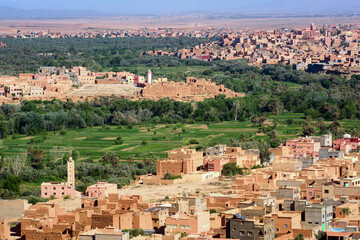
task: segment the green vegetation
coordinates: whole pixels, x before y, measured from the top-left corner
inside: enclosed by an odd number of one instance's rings
[[[214,209],[210,209],[209,211],[211,215],[212,214],[218,212]]]
[[[222,143],[232,146],[241,146],[245,148],[256,148],[257,142],[261,139],[265,142],[274,142],[273,136],[277,137],[275,143],[280,144],[288,139],[303,135],[303,125],[306,121],[304,114],[283,114],[278,116],[268,116],[268,123],[261,127],[253,126],[250,120],[242,122],[236,121],[227,121],[207,124],[201,123],[196,123],[190,124],[186,123],[166,124],[144,123],[130,129],[116,126],[105,126],[107,127],[96,126],[89,128],[67,130],[67,135],[59,135],[58,131],[52,132],[48,132],[44,141],[37,141],[44,139],[42,134],[33,136],[29,136],[18,134],[14,134],[7,138],[2,140],[0,151],[9,157],[16,156],[28,150],[29,147],[40,148],[50,159],[61,158],[67,152],[73,151],[79,154],[79,161],[84,161],[88,160],[99,161],[106,152],[111,152],[117,154],[122,161],[131,158],[139,160],[155,156],[159,158],[163,158],[167,157],[166,151],[184,146],[191,145],[190,140],[194,139],[199,142],[193,148],[202,148]],[[357,120],[340,120],[342,134],[348,132],[354,135],[354,131],[359,124]],[[262,128],[273,128],[273,121],[278,121],[278,125],[275,130],[263,132]],[[319,135],[323,132],[317,126],[316,122],[313,122],[316,131],[315,135]],[[122,144],[118,145],[113,143],[121,135]],[[288,119],[292,119],[295,123],[287,125]],[[333,123],[324,121],[325,125],[328,127]],[[156,135],[159,139],[152,139]],[[141,143],[146,140],[146,144]]]
[[[221,170],[222,175],[226,176],[230,176],[243,175],[244,173],[243,174],[243,170],[242,168],[238,168],[235,163],[228,163],[224,165],[222,171]]]
[[[347,216],[351,214],[351,210],[348,208],[344,208],[343,207],[342,212]]]
[[[350,80],[343,77],[319,75],[293,70],[289,66],[271,65],[260,68],[248,65],[245,61],[226,61],[208,62],[191,59],[181,60],[175,57],[151,56],[140,55],[142,52],[156,49],[173,50],[188,48],[212,39],[178,38],[160,38],[74,39],[3,39],[9,47],[0,49],[0,74],[17,74],[21,72],[35,72],[40,65],[48,66],[69,67],[83,65],[94,71],[130,71],[136,74],[145,74],[146,70],[151,66],[155,77],[167,77],[171,80],[182,81],[188,76],[206,77],[237,92],[244,92],[247,96],[243,98],[226,99],[223,95],[200,102],[179,102],[162,99],[158,101],[144,100],[134,101],[112,97],[103,97],[92,100],[75,103],[71,101],[63,102],[58,100],[46,101],[25,101],[15,105],[4,104],[0,106],[0,138],[2,142],[0,150],[0,197],[5,198],[23,197],[32,202],[43,201],[40,197],[39,183],[46,181],[64,181],[66,174],[66,161],[71,156],[76,160],[77,186],[79,191],[84,191],[87,186],[101,180],[117,183],[119,187],[126,185],[137,175],[152,173],[156,173],[156,159],[167,157],[167,151],[180,147],[190,147],[200,150],[216,144],[226,144],[230,146],[240,146],[246,149],[259,149],[262,163],[267,163],[270,155],[269,148],[278,146],[286,140],[297,136],[318,135],[331,132],[336,138],[347,132],[356,137],[360,137],[360,99],[358,95],[360,88],[360,75],[353,75]],[[242,173],[242,169],[237,168],[232,165],[226,165],[222,174],[231,176]]]
[[[0,62],[0,73],[5,74],[17,74],[23,72],[36,72],[40,66],[53,66],[60,67],[64,66],[68,68],[78,65],[84,66],[94,71],[120,71],[126,69],[137,73],[138,69],[130,68],[133,66],[155,66],[160,68],[164,66],[173,67],[177,67],[187,65],[202,65],[203,61],[189,59],[184,61],[174,57],[150,56],[140,56],[143,52],[157,49],[168,50],[175,50],[185,48],[190,48],[199,44],[212,41],[214,39],[203,39],[182,37],[180,38],[156,38],[133,37],[129,38],[122,38],[112,39],[108,38],[88,39],[79,38],[63,39],[2,39],[3,42],[7,44],[8,48],[0,48],[0,57],[3,61]]]
[[[294,239],[295,240],[304,240],[304,237],[302,233],[298,234]]]
[[[165,172],[164,179],[170,180],[181,179],[182,177],[178,175],[172,175],[171,173],[167,172],[166,174]]]
[[[125,232],[129,232],[129,235],[130,239],[136,237],[138,237],[140,235],[145,235],[145,233],[143,229],[138,229],[134,228],[136,229],[128,229],[123,231]]]

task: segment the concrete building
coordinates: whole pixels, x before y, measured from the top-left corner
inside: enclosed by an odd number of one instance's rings
[[[321,204],[311,204],[313,205],[306,206],[305,209],[305,228],[308,229],[312,229],[320,226],[322,231],[326,231],[330,229],[331,229],[332,225],[333,213],[333,206],[328,206]]]
[[[344,137],[340,139],[334,140],[333,143],[333,148],[336,150],[346,150],[346,146],[350,146],[351,150],[352,150],[356,151],[360,145],[360,138],[354,138],[349,135],[344,135]]]
[[[313,136],[309,137],[311,138],[316,142],[320,142],[320,146],[323,147],[332,147],[333,143],[332,136],[332,134],[325,134],[327,135],[317,136]]]
[[[275,234],[279,235],[279,236],[287,234],[290,230],[291,233],[294,229],[301,229],[301,212],[287,212],[283,211],[278,213],[274,213],[265,217],[267,219],[272,219],[274,220],[275,230]]]
[[[165,227],[166,222],[166,218],[169,217],[169,209],[165,207],[153,207],[151,208],[143,210],[146,212],[150,212],[152,217],[153,225],[153,226],[155,230],[159,230]]]
[[[175,215],[166,218],[166,227],[165,231],[166,233],[173,232],[180,232],[188,234],[193,234],[197,233],[206,232],[210,230],[210,216],[209,212],[205,211],[207,212],[197,212],[193,214],[186,215],[186,214],[179,213]]]
[[[329,148],[323,148],[325,149],[320,149],[319,154],[319,160],[326,158],[339,158],[344,157],[344,151],[333,150]]]
[[[208,156],[217,156],[224,155],[226,151],[226,145],[215,145],[215,146],[207,148],[205,151],[205,155]]]
[[[227,220],[226,225],[226,238],[236,239],[243,240],[271,240],[275,238],[274,228],[275,226],[273,219],[265,220],[267,219],[257,220],[248,220],[242,217],[238,216],[234,216],[233,218]]]
[[[294,156],[294,157],[298,158],[314,156],[318,156],[320,148],[320,142],[316,142],[314,139],[308,137],[306,138],[300,138],[288,140],[286,143],[286,146],[290,147]]]
[[[282,187],[280,188],[279,189],[278,198],[281,199],[300,199],[301,197],[301,192],[299,188],[297,187]]]
[[[97,182],[97,183],[86,188],[86,196],[91,197],[109,197],[107,196],[111,193],[115,193],[117,189],[117,184],[112,184],[105,182]]]

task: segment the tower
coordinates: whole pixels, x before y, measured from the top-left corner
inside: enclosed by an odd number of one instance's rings
[[[152,73],[150,69],[149,68],[147,75],[147,83],[150,84],[152,83]]]
[[[315,23],[311,23],[310,28],[311,31],[315,31],[316,29],[315,25],[313,24]]]
[[[75,169],[74,160],[70,157],[67,163],[67,181],[69,186],[75,187]]]

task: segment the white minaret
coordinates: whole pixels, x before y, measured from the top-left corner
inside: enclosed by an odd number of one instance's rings
[[[152,73],[150,69],[149,68],[147,75],[147,83],[150,84],[152,83]]]
[[[75,169],[74,160],[70,157],[67,163],[67,181],[69,186],[71,186],[75,187]]]

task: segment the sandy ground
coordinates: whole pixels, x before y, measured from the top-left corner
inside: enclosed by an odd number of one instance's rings
[[[29,137],[19,138],[22,140],[26,140],[35,138],[35,136],[27,136]]]
[[[208,194],[214,192],[220,192],[224,191],[228,187],[230,187],[233,182],[221,181],[215,179],[204,182],[192,183],[181,183],[170,185],[140,185],[119,189],[118,192],[122,195],[142,195],[144,201],[153,202],[164,199],[167,195],[170,198],[178,196],[181,196],[186,193],[195,193],[198,191],[202,194]]]
[[[100,96],[98,95],[105,96],[111,96],[112,94],[116,95],[125,96],[131,96],[135,95],[138,91],[139,89],[136,87],[131,85],[121,84],[95,84],[93,85],[86,85],[72,91],[67,94],[70,96]]]
[[[78,197],[74,199],[67,199],[60,202],[59,203],[60,207],[64,208],[68,211],[72,211],[76,209],[81,208],[81,199],[82,198]]]
[[[80,19],[38,20],[0,20],[0,33],[14,33],[19,29],[23,31],[48,31],[48,29],[53,32],[83,32],[90,31],[86,28],[91,28],[91,31],[118,30],[132,30],[146,27],[149,28],[175,28],[181,30],[197,30],[211,28],[232,28],[245,30],[252,29],[263,29],[286,28],[301,27],[308,26],[311,22],[316,25],[331,24],[355,23],[359,21],[359,17],[337,17],[333,16],[327,17],[309,17],[259,18],[251,18],[229,19],[220,18],[216,19],[207,18],[203,18],[195,16],[153,16],[122,16],[124,17],[104,18]]]
[[[107,137],[105,138],[100,139],[102,140],[115,140],[118,138],[116,137]]]

